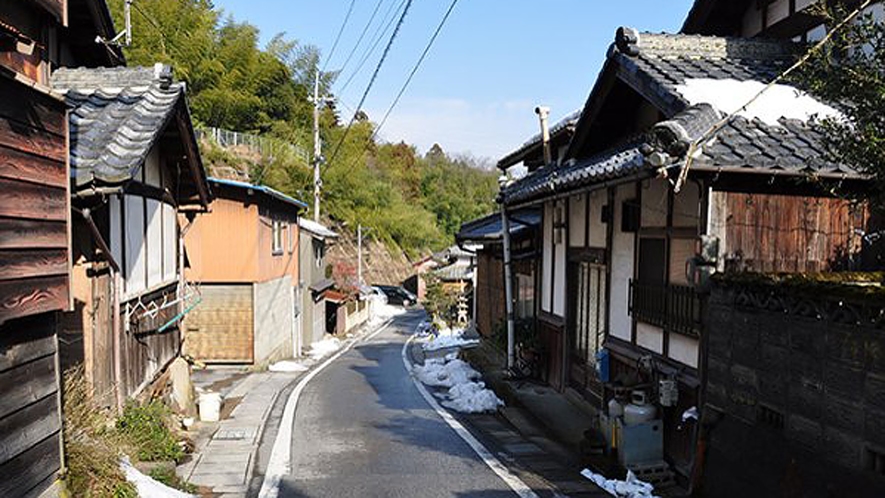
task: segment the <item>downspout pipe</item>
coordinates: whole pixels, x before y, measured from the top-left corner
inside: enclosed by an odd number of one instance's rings
[[[515,365],[515,331],[513,297],[511,260],[511,248],[510,225],[506,207],[502,201],[501,206],[504,272],[505,305],[507,329],[507,370],[511,372]],[[506,177],[502,176],[499,182],[502,192],[506,185]]]
[[[550,143],[550,134],[548,121],[549,119],[550,108],[546,106],[539,106],[535,108],[535,112],[539,117],[541,131],[541,135],[543,147],[544,164],[549,166],[552,162],[552,155]]]

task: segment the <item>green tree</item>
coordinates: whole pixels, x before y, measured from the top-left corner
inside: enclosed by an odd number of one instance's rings
[[[830,102],[837,103],[844,116],[844,120],[828,120],[823,123],[831,152],[830,159],[849,164],[873,178],[873,188],[869,195],[870,200],[880,209],[885,207],[885,115],[882,111],[885,107],[885,27],[870,15],[864,15],[835,32],[829,42],[804,65],[799,77],[800,82],[814,94]],[[844,7],[831,8],[819,8],[816,13],[822,17],[827,25],[834,26],[847,16]]]

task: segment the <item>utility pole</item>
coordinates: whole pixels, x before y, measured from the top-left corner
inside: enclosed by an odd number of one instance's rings
[[[320,176],[321,156],[321,148],[319,123],[320,107],[321,103],[319,95],[319,85],[320,71],[317,65],[315,73],[315,80],[313,101],[314,107],[314,155],[313,159],[314,173],[314,221],[320,223],[320,198],[321,180]]]
[[[360,223],[358,226],[358,287],[362,288],[363,281],[362,274],[362,226]]]

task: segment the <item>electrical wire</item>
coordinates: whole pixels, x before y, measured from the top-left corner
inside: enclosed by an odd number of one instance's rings
[[[405,6],[406,0],[402,0],[390,16],[391,10],[396,4],[395,2],[391,4],[384,16],[385,22],[379,25],[372,37],[375,41],[366,50],[361,57],[360,62],[339,90],[337,94],[343,94],[344,91],[358,74],[362,68],[374,52],[378,45],[388,32],[401,9]],[[383,25],[383,30],[381,29]]]
[[[344,30],[352,13],[355,4],[355,0],[351,0],[351,2],[345,17],[339,30],[336,36],[335,40],[331,49],[322,68],[321,72],[325,72],[328,65],[337,47]]]
[[[442,29],[446,23],[459,0],[453,0],[449,7],[423,51],[417,62],[413,67],[404,83],[401,87],[397,95],[387,110],[383,118],[373,132],[369,140],[370,143],[374,141],[379,132],[386,122],[394,108],[398,103],[432,47]],[[360,156],[349,165],[348,171],[352,170],[358,161],[361,161],[369,149],[364,149]]]
[[[356,43],[351,50],[346,58],[344,62],[339,69],[339,71],[343,71],[352,58],[355,53],[362,42],[368,30],[375,18],[384,0],[378,0],[378,1],[368,21],[364,27]]]
[[[356,120],[375,81],[403,24],[413,0],[406,0],[405,8],[402,13],[392,34],[363,94],[357,106],[357,112],[352,116],[348,125],[345,129],[335,148],[330,160],[324,167],[325,168],[335,160],[352,126]]]

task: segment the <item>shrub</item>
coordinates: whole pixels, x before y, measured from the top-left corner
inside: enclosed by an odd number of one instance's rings
[[[143,404],[131,402],[126,406],[122,415],[116,422],[116,427],[119,432],[135,450],[137,458],[142,461],[180,461],[185,454],[177,438],[170,428],[171,410],[159,401],[154,400]]]

